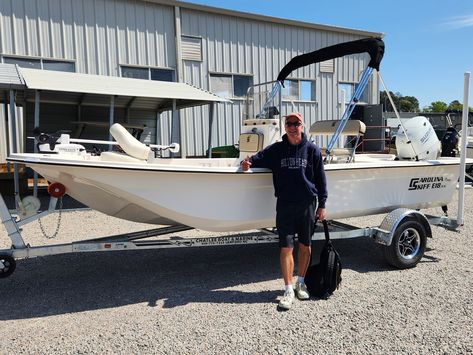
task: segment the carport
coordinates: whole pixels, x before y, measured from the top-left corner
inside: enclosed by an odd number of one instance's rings
[[[115,112],[117,108],[125,109],[125,116],[123,124],[128,128],[139,132],[140,127],[129,122],[131,109],[154,111],[157,123],[162,112],[171,112],[171,137],[180,143],[181,158],[187,156],[186,137],[187,127],[185,115],[179,113],[179,109],[204,105],[210,105],[209,116],[209,132],[212,132],[212,125],[214,118],[214,103],[229,101],[211,93],[184,83],[169,82],[65,72],[25,68],[10,64],[0,64],[0,103],[4,104],[4,111],[0,116],[0,163],[4,163],[9,153],[23,152],[26,140],[26,118],[21,109],[31,102],[34,106],[34,116],[33,128],[41,125],[40,115],[42,104],[55,104],[72,105],[77,107],[77,116],[75,121],[71,120],[76,124],[79,132],[87,126],[110,126],[116,121]],[[83,107],[97,107],[108,108],[108,121],[91,121],[83,120],[82,111]],[[211,153],[212,141],[210,133],[208,140],[209,155]],[[18,182],[14,189],[18,194]],[[35,182],[34,195],[37,193]]]
[[[156,120],[164,112],[171,111],[173,137],[179,138],[182,158],[186,156],[186,121],[183,116],[178,114],[180,109],[195,106],[211,104],[209,123],[211,129],[214,114],[213,103],[218,102],[224,102],[229,101],[211,93],[184,83],[169,82],[117,77],[22,68],[16,65],[6,64],[0,64],[0,103],[8,104],[15,102],[6,109],[4,117],[0,123],[0,139],[4,142],[9,142],[9,146],[2,149],[7,152],[16,152],[20,150],[21,144],[25,140],[23,124],[16,113],[14,107],[34,103],[34,128],[41,125],[40,119],[41,105],[47,103],[73,105],[78,107],[77,122],[83,124],[99,124],[99,122],[84,121],[81,114],[81,109],[86,106],[109,107],[108,125],[112,125],[115,121],[115,108],[125,109],[125,123],[128,123],[130,109],[150,110],[156,113]],[[209,149],[211,146],[211,140],[209,135]],[[135,128],[131,123],[130,128]]]

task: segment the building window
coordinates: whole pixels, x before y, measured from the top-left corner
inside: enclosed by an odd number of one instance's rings
[[[299,98],[299,84],[297,80],[285,80],[284,82],[284,86],[281,90],[282,98],[284,100],[298,100]]]
[[[43,69],[46,70],[60,71],[67,72],[75,72],[75,67],[74,63],[70,62],[59,61],[53,60],[43,60]]]
[[[174,80],[174,70],[161,69],[151,68],[150,71],[151,76],[151,80],[164,81],[173,82]]]
[[[353,95],[358,84],[352,83],[339,83],[339,101],[341,104],[343,99],[345,103],[345,105],[348,105]],[[367,85],[364,90],[358,102],[367,103],[369,102],[369,85]]]
[[[229,98],[243,98],[246,96],[248,88],[253,85],[253,77],[248,75],[242,75],[210,74],[210,83],[211,91],[216,94],[222,97]]]
[[[315,81],[301,80],[284,80],[284,87],[281,92],[283,100],[288,100],[293,101],[291,100],[306,101],[316,101],[315,90]]]
[[[345,105],[349,104],[350,100],[353,95],[354,91],[354,84],[340,83],[339,84],[339,101],[340,103],[344,103]]]
[[[4,57],[4,63],[9,64],[15,64],[20,67],[38,69],[59,71],[70,72],[75,72],[75,63],[68,61],[55,60],[36,58],[30,58],[8,57]]]
[[[253,85],[253,77],[251,76],[233,75],[233,77],[234,97],[245,97],[247,94],[248,88]]]
[[[300,83],[300,100],[305,101],[316,101],[316,90],[315,88],[316,86],[314,81],[309,81],[301,80]]]
[[[20,67],[26,68],[41,69],[41,63],[40,59],[34,59],[18,58],[4,57],[4,63],[9,64],[15,64],[19,66]]]
[[[174,81],[174,70],[169,69],[151,68],[143,67],[121,66],[121,77],[140,79],[162,81],[170,81],[170,82]]]

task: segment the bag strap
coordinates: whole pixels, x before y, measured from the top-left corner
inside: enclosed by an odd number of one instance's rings
[[[329,243],[331,244],[331,240],[330,240],[328,228],[328,224],[326,220],[323,220],[322,223],[324,228],[325,240]],[[312,265],[314,260],[314,254],[312,249],[311,254],[311,258],[310,262],[308,266]],[[316,230],[317,220],[317,218],[314,223],[314,224],[313,230],[315,231]]]
[[[325,239],[328,243],[330,240],[329,232],[328,228],[328,224],[326,220],[323,220],[322,223],[323,223],[325,238]]]

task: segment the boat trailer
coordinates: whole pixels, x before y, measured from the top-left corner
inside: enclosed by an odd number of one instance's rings
[[[0,279],[12,274],[16,267],[16,259],[72,253],[148,249],[172,248],[202,246],[212,246],[235,245],[263,243],[273,243],[279,240],[274,230],[266,229],[252,235],[243,235],[239,234],[216,237],[198,238],[186,238],[174,237],[164,240],[151,240],[147,238],[193,229],[184,225],[171,226],[144,231],[63,244],[33,247],[25,243],[21,233],[21,226],[39,219],[51,213],[60,212],[56,208],[58,200],[66,192],[58,185],[51,184],[48,189],[51,196],[48,210],[37,213],[39,206],[30,199],[29,208],[19,201],[19,195],[14,196],[24,218],[20,219],[18,215],[12,215],[6,205],[2,195],[0,193],[0,214],[1,220],[5,227],[12,244],[10,249],[0,250]],[[463,225],[466,147],[466,135],[463,135],[461,141],[461,154],[458,207],[458,214],[456,219],[449,219],[444,208],[445,215],[438,217],[425,215],[419,211],[405,208],[399,208],[389,212],[379,226],[361,228],[334,221],[330,222],[329,226],[332,239],[339,239],[359,237],[365,236],[384,246],[383,251],[387,262],[393,266],[402,269],[414,267],[424,255],[428,238],[432,236],[430,225],[438,225],[450,230],[454,230]],[[469,87],[470,72],[466,72],[464,76],[464,106],[462,122],[462,131],[467,132]],[[324,240],[323,228],[318,227],[312,236],[312,240]]]
[[[0,193],[0,216],[12,244],[10,249],[0,250],[0,279],[12,274],[16,267],[16,260],[70,253],[97,252],[173,248],[203,247],[271,243],[275,243],[279,240],[275,229],[264,229],[254,233],[237,233],[230,235],[211,237],[187,238],[172,236],[166,239],[153,238],[193,229],[192,227],[181,225],[168,226],[137,232],[104,237],[68,243],[43,246],[31,246],[23,240],[21,227],[52,213],[62,213],[56,208],[60,197],[51,196],[48,210],[18,220],[18,215],[10,213]],[[451,230],[456,230],[459,225],[456,221],[445,216],[437,217],[426,215],[416,210],[399,208],[387,214],[379,226],[361,228],[336,221],[329,221],[329,228],[332,239],[343,239],[359,237],[368,237],[383,246],[384,254],[387,262],[393,266],[401,269],[413,267],[418,263],[423,256],[426,248],[427,238],[432,237],[430,225],[439,225]],[[324,239],[323,227],[318,225],[312,237],[313,241]]]

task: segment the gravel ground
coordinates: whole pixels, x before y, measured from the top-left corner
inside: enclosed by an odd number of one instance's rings
[[[277,302],[283,291],[279,273],[277,244],[254,245],[73,254],[20,260],[13,275],[0,281],[0,354],[39,353],[111,353],[213,354],[218,353],[241,354],[310,354],[314,353],[387,354],[458,354],[473,353],[473,197],[473,190],[466,190],[466,225],[458,234],[433,226],[433,238],[429,240],[426,255],[414,269],[396,270],[386,265],[379,246],[366,238],[334,241],[344,265],[342,287],[328,300],[297,301],[289,312],[277,311]],[[24,227],[23,234],[27,242],[36,245],[68,242],[144,229],[149,226],[114,219],[93,211],[63,212],[60,233],[54,241],[42,237],[37,221]],[[381,216],[350,219],[346,221],[362,227],[379,224]],[[194,230],[176,233],[176,237],[198,237],[218,234]],[[47,230],[54,232],[57,216],[47,216],[43,221]],[[0,248],[9,247],[9,240],[2,226],[0,232]],[[451,215],[456,213],[452,202]]]

